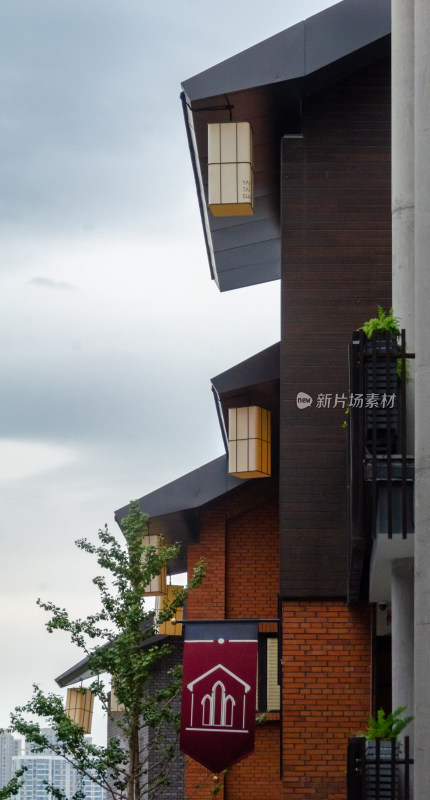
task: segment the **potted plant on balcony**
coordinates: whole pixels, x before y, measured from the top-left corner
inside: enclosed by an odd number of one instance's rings
[[[391,741],[398,738],[399,735],[413,719],[413,716],[402,717],[406,709],[406,706],[400,706],[387,715],[381,707],[378,711],[376,717],[370,716],[368,719],[367,729],[359,734],[368,741],[377,741],[375,740]]]
[[[398,346],[398,338],[401,334],[399,319],[395,316],[392,307],[386,313],[382,306],[378,306],[378,314],[363,324],[361,328],[366,336],[365,351],[367,355],[365,371],[365,395],[388,399],[384,407],[379,406],[366,408],[366,427],[368,444],[373,443],[373,429],[376,428],[376,443],[378,452],[386,451],[388,426],[391,430],[390,438],[392,447],[395,446],[398,424],[398,414],[397,403],[399,380],[401,376],[402,366],[401,359],[397,358]],[[388,415],[387,409],[389,398],[393,398],[393,404]]]
[[[399,325],[399,319],[395,317],[392,308],[387,312],[384,311],[382,307],[378,304],[378,316],[371,319],[364,323],[361,329],[363,330],[367,338],[370,339],[374,333],[379,334],[384,333],[382,334],[388,333],[396,337],[400,336],[401,333]]]
[[[397,762],[393,773],[392,759],[394,750],[396,762],[400,751],[400,746],[397,740],[399,735],[413,719],[412,715],[403,717],[406,707],[400,706],[387,715],[382,708],[378,710],[376,717],[370,716],[368,720],[368,725],[366,730],[360,734],[366,741],[365,797],[369,800],[377,800],[377,797],[397,797],[398,771]],[[379,739],[379,745],[375,744]]]

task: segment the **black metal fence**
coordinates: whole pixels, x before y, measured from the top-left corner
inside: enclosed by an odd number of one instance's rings
[[[403,329],[400,337],[386,333],[367,339],[362,331],[354,332],[349,354],[350,390],[350,405],[348,419],[349,546],[350,600],[357,600],[363,563],[369,550],[369,538],[375,537],[378,529],[385,529],[389,538],[399,532],[404,539],[413,529],[413,492],[414,460],[407,452],[406,407],[408,360],[415,356],[406,352],[405,332]]]
[[[389,742],[377,740],[369,742],[362,737],[348,739],[347,764],[347,800],[412,800],[412,770],[413,760],[410,755],[410,744],[407,735],[402,743],[395,740]]]

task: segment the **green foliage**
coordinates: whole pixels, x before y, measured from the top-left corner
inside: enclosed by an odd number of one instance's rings
[[[374,332],[388,332],[396,336],[400,336],[401,332],[399,327],[400,323],[398,318],[394,316],[393,307],[386,313],[380,305],[378,305],[378,316],[369,320],[363,324],[362,329],[369,340]]]
[[[187,587],[178,591],[156,619],[153,611],[145,609],[143,597],[145,588],[179,552],[179,546],[144,546],[143,538],[148,532],[148,517],[140,511],[137,501],[131,501],[129,514],[122,523],[126,544],[124,548],[109,532],[106,525],[98,534],[98,546],[84,539],[76,541],[77,548],[96,557],[98,565],[106,572],[92,579],[100,591],[101,609],[81,619],[72,620],[67,611],[51,602],[36,601],[51,616],[45,627],[50,632],[61,630],[84,652],[94,678],[88,688],[99,699],[104,710],[109,713],[109,688],[99,676],[107,674],[113,677],[116,699],[125,709],[115,720],[120,736],[111,739],[104,748],[91,744],[85,739],[83,729],[70,720],[64,710],[62,698],[54,694],[46,694],[35,684],[31,701],[13,711],[9,730],[24,736],[36,753],[46,749],[65,758],[80,772],[108,791],[114,799],[139,800],[144,795],[147,800],[155,798],[159,789],[168,784],[175,747],[167,733],[179,728],[179,715],[174,702],[181,689],[181,670],[177,668],[169,672],[162,690],[151,689],[151,680],[155,669],[163,670],[162,660],[171,650],[170,645],[152,640],[159,624],[173,617],[177,609],[183,606],[190,588],[199,586],[205,574],[205,564],[200,560]],[[57,740],[53,745],[42,733],[37,718],[56,732]],[[153,776],[149,770],[151,747],[156,754],[157,770]],[[59,800],[67,800],[59,790],[47,785],[46,789]],[[0,796],[3,800],[15,793],[13,786],[8,795]],[[145,731],[152,732],[144,745]],[[72,800],[82,800],[78,792]]]
[[[374,333],[382,333],[386,332],[397,337],[401,336],[400,323],[399,318],[395,317],[392,308],[386,313],[380,305],[378,305],[378,316],[369,320],[363,324],[362,329],[369,340]],[[402,373],[402,361],[399,357],[397,360],[397,376],[400,381],[405,378],[406,382],[409,380],[409,361],[405,360],[405,376]]]
[[[24,783],[22,777],[27,770],[27,767],[22,767],[18,770],[17,770],[11,780],[0,789],[0,800],[8,800],[8,798],[12,797],[17,795],[20,788]]]
[[[371,715],[368,719],[368,726],[365,732],[358,734],[367,740],[372,741],[379,739],[385,739],[389,740],[397,738],[409,723],[413,720],[413,716],[401,717],[406,709],[406,706],[400,706],[387,716],[382,708],[378,710],[376,718]]]

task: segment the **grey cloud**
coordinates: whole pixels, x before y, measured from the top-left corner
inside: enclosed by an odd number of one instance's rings
[[[176,150],[178,163],[185,140],[178,97],[180,76],[172,73],[170,87],[166,86],[167,52],[161,57],[162,50],[169,47],[166,40],[157,36],[148,8],[135,3],[122,3],[120,7],[76,2],[70,5],[46,2],[35,4],[23,2],[18,13],[15,4],[6,3],[2,10],[2,32],[0,36],[0,63],[7,66],[0,86],[2,147],[5,156],[0,163],[2,194],[0,217],[4,224],[26,225],[49,230],[92,226],[138,228],[154,224],[157,215],[154,197],[161,197],[169,180],[161,175],[169,153]],[[168,93],[159,107],[160,91]],[[166,117],[173,119],[167,126]]]
[[[244,2],[232,3],[222,0],[215,6],[191,0],[185,4],[170,0],[160,5],[134,0],[108,3],[104,1],[61,3],[56,0],[3,0],[0,36],[0,124],[3,157],[0,161],[0,218],[2,225],[50,231],[87,229],[148,231],[169,236],[186,225],[186,210],[177,198],[179,188],[195,195],[179,98],[181,80],[244,47],[255,43],[256,37],[252,14],[243,15]],[[278,0],[264,13],[267,36],[283,25],[265,18],[269,15],[284,17],[285,1]],[[218,22],[225,17],[230,20],[220,38]]]
[[[176,439],[180,438],[186,425],[204,427],[211,415],[216,422],[208,374],[203,363],[198,370],[188,361],[182,364],[176,359],[166,357],[161,365],[150,356],[138,358],[129,354],[105,354],[89,357],[79,350],[37,362],[21,360],[19,371],[13,362],[2,363],[2,412],[0,416],[0,436],[15,438],[34,438],[65,443],[142,440],[152,449],[161,443],[167,450],[174,449]]]
[[[76,287],[63,281],[57,281],[44,277],[40,277],[36,276],[28,281],[28,284],[43,288],[55,289],[64,290],[75,290]]]

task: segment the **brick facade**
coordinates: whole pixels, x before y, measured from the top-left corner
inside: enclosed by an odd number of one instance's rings
[[[370,610],[364,607],[348,608],[346,601],[346,438],[342,429],[343,407],[319,408],[316,399],[320,393],[341,394],[347,387],[347,346],[352,330],[375,312],[377,304],[391,305],[390,131],[390,61],[380,61],[305,99],[302,110],[303,136],[282,140],[282,330],[280,372],[280,476],[250,482],[201,510],[199,543],[188,548],[189,566],[201,555],[209,562],[205,584],[189,598],[188,617],[197,619],[278,617],[279,591],[282,598],[282,712],[257,729],[255,753],[235,766],[225,777],[225,800],[345,800],[347,739],[362,729],[371,710],[372,654]],[[186,772],[186,794],[200,800],[209,796],[212,778],[199,766],[191,763]],[[306,411],[297,407],[296,392],[307,391],[315,401]]]
[[[193,567],[202,556],[207,562],[207,576],[202,587],[197,590],[191,590],[187,602],[187,618],[192,619],[223,619],[225,615],[225,564],[226,532],[225,507],[215,508],[201,512],[200,529],[200,543],[188,547],[188,574],[192,573]]]
[[[207,576],[202,587],[198,590],[190,592],[187,604],[187,618],[192,619],[206,619],[276,617],[278,612],[277,607],[279,564],[279,534],[277,489],[275,479],[262,479],[256,484],[244,484],[240,490],[203,510],[200,517],[200,543],[188,547],[188,574],[201,556],[207,561]]]
[[[201,512],[200,543],[188,548],[189,571],[200,556],[207,560],[207,576],[200,588],[190,593],[186,615],[191,619],[206,619],[277,617],[279,561],[279,547],[277,499],[274,484],[269,478],[251,486],[244,484],[241,491]],[[261,800],[271,797],[268,787],[273,780],[279,782],[279,723],[271,723],[256,731],[256,753],[234,767],[225,777],[226,796],[234,792],[234,798],[249,797],[250,782]],[[198,800],[210,800],[210,791],[214,784],[212,774],[188,758],[185,773],[186,796]],[[223,791],[218,794],[218,800],[223,800]]]
[[[226,591],[226,617],[231,618],[251,618],[278,617],[279,536],[278,510],[273,501],[264,503],[256,509],[248,511],[229,521],[227,528]]]
[[[283,769],[284,797],[305,800],[316,797],[320,800],[346,800],[346,757],[347,739],[363,728],[370,711],[371,683],[371,638],[370,611],[368,607],[349,609],[345,602],[338,600],[283,602],[282,622],[283,628]]]
[[[370,613],[367,607],[350,609],[342,599],[283,601],[282,606],[282,694],[283,700],[282,723],[272,719],[256,729],[255,753],[233,767],[225,776],[225,800],[344,800],[346,795],[346,747],[348,737],[363,728],[370,709],[371,687],[371,634]],[[202,587],[191,594],[188,606],[189,618],[250,618],[277,617],[278,611],[279,539],[277,497],[267,492],[269,481],[263,489],[262,482],[251,488],[247,485],[234,497],[216,504],[202,512],[200,544],[189,547],[190,566],[200,555],[208,559],[207,576]],[[214,777],[195,762],[188,760],[185,775],[186,796],[199,800],[208,800]],[[247,497],[253,508],[245,510]],[[222,791],[217,798],[224,800]]]
[[[200,556],[207,560],[207,576],[202,587],[190,594],[187,609],[188,619],[273,618],[281,614],[281,713],[273,713],[256,731],[255,752],[226,773],[218,800],[346,800],[347,739],[362,730],[372,709],[372,627],[369,607],[347,605],[347,504],[346,441],[343,429],[348,383],[348,344],[352,332],[376,312],[377,305],[391,306],[391,213],[390,60],[385,45],[376,57],[343,64],[337,81],[335,65],[304,85],[300,105],[301,133],[296,135],[295,98],[281,82],[275,87],[257,86],[252,90],[233,92],[235,113],[248,112],[253,121],[258,192],[268,206],[259,205],[256,227],[266,217],[280,150],[280,209],[275,211],[281,227],[281,332],[279,378],[252,376],[239,364],[235,379],[218,392],[225,421],[228,408],[259,402],[270,394],[274,470],[271,478],[250,481],[201,507],[198,543],[188,546],[188,572]],[[214,776],[192,761],[185,771],[186,797],[209,800]],[[194,135],[199,143],[199,162],[204,168],[207,157],[206,113],[214,113],[205,94],[196,96],[206,107],[196,107]],[[245,248],[262,245],[266,234],[252,244],[229,224],[229,248],[238,255],[237,274]],[[307,393],[313,401],[304,409],[297,401],[299,391]],[[260,657],[260,698],[264,695],[265,666]],[[265,266],[260,249],[255,249],[255,260]],[[277,632],[270,624],[259,631]]]

